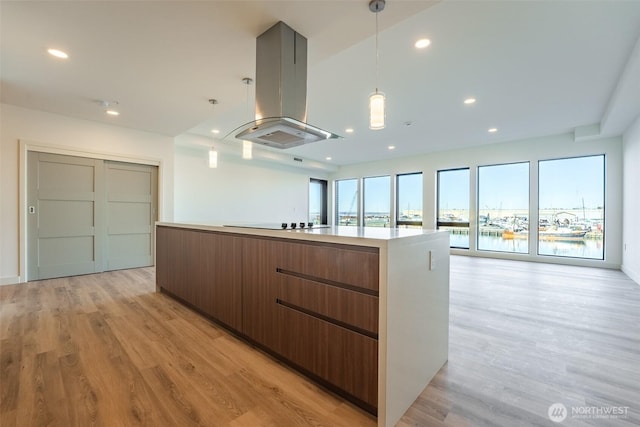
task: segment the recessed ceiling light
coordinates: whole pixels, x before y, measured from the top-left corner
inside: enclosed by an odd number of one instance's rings
[[[214,134],[219,134],[220,132],[221,131],[217,129],[213,129],[210,131]]]
[[[46,51],[51,55],[59,58],[66,59],[68,58],[68,54],[66,52],[56,49],[51,48]]]
[[[345,131],[347,133],[353,133],[354,131],[354,129],[352,128],[346,128]]]
[[[488,132],[490,133],[494,133],[498,131],[498,129],[496,128],[492,128],[488,129]]]
[[[118,111],[114,110],[105,110],[106,114],[113,116],[118,116],[120,113]]]
[[[473,104],[477,101],[476,100],[475,98],[468,98],[464,100],[464,104],[470,105],[468,104]]]
[[[332,160],[332,157],[328,156],[324,159],[326,159],[328,161]]]
[[[425,39],[420,39],[415,42],[414,46],[419,49],[425,48],[431,44],[431,42],[429,39],[423,38]]]
[[[396,147],[392,145],[391,145],[389,146],[388,147],[389,150],[394,150]]]

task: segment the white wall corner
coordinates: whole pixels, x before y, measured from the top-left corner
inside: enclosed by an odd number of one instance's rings
[[[574,129],[574,141],[577,142],[595,139],[601,137],[601,130],[600,123],[599,123],[589,125],[579,126]]]
[[[631,52],[625,65],[622,69],[615,88],[611,94],[604,113],[601,119],[602,133],[609,135],[621,134],[630,126],[633,121],[640,113],[640,103],[637,102],[640,97],[640,81],[637,76],[640,75],[640,36],[636,42]]]
[[[631,268],[625,265],[621,265],[621,271],[624,273],[639,286],[640,286],[640,272],[632,270]]]

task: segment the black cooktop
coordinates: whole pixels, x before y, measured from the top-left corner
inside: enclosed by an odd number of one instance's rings
[[[308,229],[329,228],[330,226],[326,224],[314,224],[310,227],[308,223],[257,223],[258,224],[228,224],[222,225],[226,227],[249,228],[259,229],[280,230],[290,230],[294,229],[298,230],[303,229]],[[301,224],[304,226],[301,228]]]

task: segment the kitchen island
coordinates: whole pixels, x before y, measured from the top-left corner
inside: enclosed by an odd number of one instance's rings
[[[449,232],[415,229],[336,227],[286,230],[159,222],[156,227],[156,289],[181,301],[329,389],[377,416],[379,426],[394,426],[448,358],[449,277]]]

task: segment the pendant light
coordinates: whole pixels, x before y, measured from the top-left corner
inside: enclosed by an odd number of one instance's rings
[[[252,159],[252,142],[247,140],[243,140],[242,157],[244,159]]]
[[[376,14],[376,33],[375,37],[376,59],[376,87],[375,92],[370,95],[369,100],[369,114],[370,122],[369,127],[373,130],[377,130],[384,129],[385,125],[385,98],[384,94],[378,90],[378,64],[379,60],[378,43],[378,13],[385,9],[386,0],[370,0],[369,7],[370,11]]]
[[[209,151],[209,168],[217,168],[218,158],[218,154],[214,147],[212,146]]]
[[[211,168],[217,168],[218,162],[218,154],[214,147],[212,145],[209,151],[208,162],[208,167]],[[210,99],[208,100],[211,105],[212,105],[212,110],[218,102],[216,99]]]
[[[251,141],[247,140],[243,140],[242,154],[242,158],[247,160],[252,159],[252,147],[253,145]],[[247,77],[241,79],[246,86],[246,95],[247,113],[250,118],[251,116],[249,104],[249,86],[253,83],[253,79]]]

